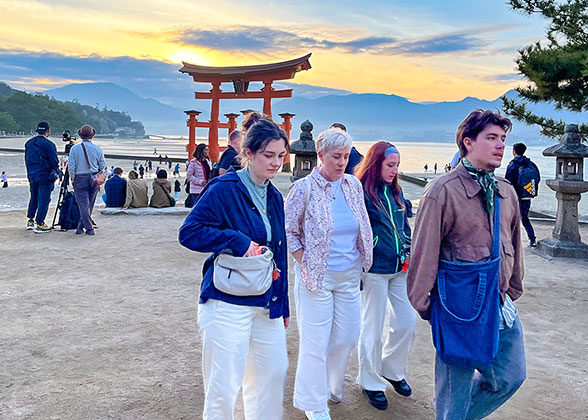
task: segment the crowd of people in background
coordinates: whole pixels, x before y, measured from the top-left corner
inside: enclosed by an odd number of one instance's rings
[[[522,295],[523,264],[520,225],[521,218],[533,248],[536,238],[528,217],[530,199],[537,195],[538,169],[525,155],[526,146],[515,143],[506,181],[493,173],[501,165],[505,139],[512,126],[508,119],[492,111],[474,110],[458,127],[456,138],[459,151],[443,173],[428,184],[421,199],[413,230],[408,220],[413,216],[412,203],[406,199],[398,177],[402,151],[388,141],[372,143],[365,157],[358,153],[344,124],[336,123],[318,135],[315,142],[320,165],[305,177],[293,183],[285,200],[272,182],[290,148],[285,132],[269,118],[255,112],[248,114],[240,129],[229,134],[228,145],[216,165],[210,161],[207,144],[198,144],[186,168],[186,207],[193,207],[179,231],[179,243],[192,251],[211,253],[204,264],[197,319],[202,337],[202,364],[205,398],[203,419],[233,419],[238,394],[242,391],[245,419],[282,419],[288,358],[285,331],[289,327],[288,252],[294,258],[294,298],[299,339],[293,403],[310,420],[331,420],[329,405],[345,403],[345,372],[353,349],[358,348],[359,371],[356,381],[371,407],[385,411],[389,404],[386,394],[388,386],[404,398],[413,395],[408,379],[409,356],[414,342],[417,315],[430,323],[436,355],[434,373],[436,418],[446,420],[486,417],[512,396],[527,377],[522,328],[514,302]],[[75,233],[93,235],[96,227],[91,216],[102,173],[106,178],[104,200],[108,208],[174,207],[182,186],[178,178],[171,185],[167,170],[157,166],[150,199],[144,173],[151,170],[151,159],[140,165],[135,161],[126,180],[121,167],[107,169],[101,148],[91,142],[96,131],[87,124],[77,131],[83,142],[72,147],[67,165],[81,217]],[[39,234],[52,230],[45,222],[53,183],[59,178],[56,146],[48,140],[49,124],[42,122],[37,127],[38,135],[27,142],[25,158],[31,193],[26,226]],[[159,154],[159,163],[172,168],[172,160]],[[180,177],[180,164],[175,165],[172,176]]]

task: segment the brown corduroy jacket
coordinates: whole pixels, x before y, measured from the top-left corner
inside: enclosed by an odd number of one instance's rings
[[[429,294],[435,286],[439,260],[467,262],[477,262],[487,260],[491,253],[493,221],[484,207],[481,187],[461,164],[455,170],[432,181],[426,188],[420,202],[414,228],[410,264],[407,279],[408,298],[424,320],[430,318],[430,305]],[[499,279],[502,298],[506,292],[514,301],[522,295],[523,259],[520,231],[520,216],[516,192],[507,180],[500,178],[497,193],[501,201],[500,254],[501,258]]]

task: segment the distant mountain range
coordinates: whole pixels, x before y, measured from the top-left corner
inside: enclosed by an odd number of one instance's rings
[[[281,120],[277,115],[284,112],[294,113],[292,138],[298,138],[300,124],[308,118],[313,124],[315,136],[334,122],[344,122],[353,137],[359,140],[376,140],[381,139],[415,141],[453,141],[458,124],[475,108],[501,109],[502,104],[499,98],[490,101],[467,97],[460,101],[416,103],[396,95],[374,94],[358,94],[307,85],[303,85],[304,95],[297,96],[296,84],[288,84],[294,88],[293,98],[272,101],[272,110],[276,120]],[[162,134],[187,135],[186,118],[182,108],[164,104],[152,98],[144,98],[125,88],[112,83],[73,84],[43,92],[60,100],[76,100],[84,104],[128,112],[136,120],[141,120],[148,134]],[[510,140],[519,140],[531,143],[541,143],[550,141],[539,136],[537,129],[516,122]],[[234,112],[249,108],[262,109],[262,100],[223,100],[221,104],[221,122],[223,113]],[[588,121],[586,117],[579,119],[577,114],[556,112],[547,103],[532,107],[538,112],[545,115],[563,119],[569,122]],[[209,119],[210,101],[194,100],[190,108],[202,111],[199,119],[205,121]],[[198,136],[206,136],[206,129],[198,129]],[[186,105],[186,98],[178,98],[177,103]],[[508,91],[507,96],[517,96],[516,91]],[[221,131],[221,136],[227,135]]]

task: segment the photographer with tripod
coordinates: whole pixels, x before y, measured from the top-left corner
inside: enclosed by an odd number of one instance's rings
[[[71,148],[76,144],[76,136],[72,137],[69,130],[65,130],[62,135],[62,140],[67,143],[64,149],[64,154],[63,164],[65,169],[60,174],[61,186],[57,205],[52,224],[52,228],[55,228],[57,216],[58,211],[60,215],[57,225],[59,225],[61,231],[65,231],[76,228],[79,221],[79,213],[73,192],[68,192],[69,182],[70,179],[68,165],[67,165]]]

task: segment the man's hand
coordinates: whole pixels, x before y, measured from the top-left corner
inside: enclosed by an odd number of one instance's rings
[[[249,247],[247,251],[243,256],[244,257],[250,257],[255,256],[257,255],[256,248],[259,245],[253,241],[251,241]]]
[[[287,329],[289,325],[289,317],[287,318],[283,318],[284,328]]]

